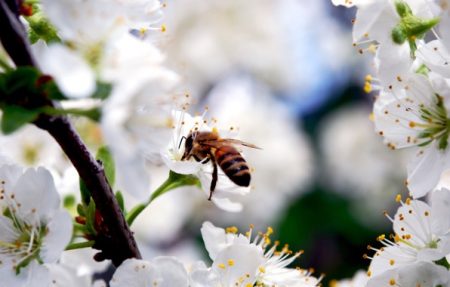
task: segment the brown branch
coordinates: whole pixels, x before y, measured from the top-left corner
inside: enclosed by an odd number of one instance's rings
[[[93,247],[102,251],[95,258],[99,260],[111,259],[114,265],[118,266],[128,258],[142,258],[133,235],[128,226],[104,172],[102,164],[96,161],[80,138],[67,117],[63,116],[55,116],[41,115],[35,122],[36,126],[49,132],[58,143],[71,161],[90,192],[101,218],[101,229]],[[25,35],[24,29],[18,18],[9,8],[5,0],[0,0],[0,39],[5,49],[17,66],[36,66],[36,62],[30,52],[30,46]],[[54,105],[41,95],[43,98],[41,102],[51,106]]]

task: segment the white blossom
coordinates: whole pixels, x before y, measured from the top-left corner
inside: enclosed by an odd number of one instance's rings
[[[118,267],[110,282],[110,287],[145,287],[150,286],[171,287],[175,286],[188,287],[189,280],[185,268],[176,258],[170,257],[157,257],[150,261],[147,261],[135,259],[127,259]]]
[[[198,162],[193,159],[189,160],[181,160],[185,149],[185,142],[182,140],[187,138],[190,132],[201,131],[211,132],[215,129],[208,126],[208,122],[201,116],[197,116],[193,117],[185,112],[173,111],[173,122],[175,125],[173,132],[173,137],[166,148],[161,151],[162,159],[171,170],[177,173],[184,174],[193,174],[200,178],[202,189],[209,198],[211,191],[210,191],[213,169],[211,163]],[[210,200],[220,208],[232,212],[236,212],[242,210],[242,205],[235,201],[242,196],[247,194],[251,189],[248,187],[241,187],[232,182],[218,166],[218,178],[216,186]],[[226,139],[229,131],[217,132]]]
[[[19,166],[5,165],[0,168],[1,191],[0,200],[0,207],[2,211],[0,218],[0,271],[4,283],[8,286],[18,286],[23,283],[27,286],[46,286],[40,284],[49,278],[48,269],[38,263],[55,263],[71,239],[72,229],[71,219],[68,213],[60,208],[60,200],[50,173],[43,168],[22,170]]]
[[[450,272],[445,267],[427,262],[418,262],[416,263],[399,268],[390,270],[380,275],[369,280],[366,286],[369,287],[388,287],[392,286],[407,287],[413,286],[430,287],[446,287],[450,286]]]
[[[117,165],[117,187],[133,195],[139,199],[146,199],[150,193],[149,173],[146,167],[146,159],[159,159],[159,152],[169,141],[172,130],[172,121],[171,112],[176,105],[174,89],[178,79],[176,75],[168,70],[155,68],[155,70],[150,71],[137,78],[121,84],[115,87],[112,94],[103,107],[103,116],[101,122],[101,127],[104,135],[105,141],[110,147]]]
[[[423,75],[414,73],[404,85],[403,89],[397,93],[381,93],[374,106],[374,119],[377,132],[384,137],[387,144],[391,149],[414,147],[416,154],[408,167],[408,175],[407,184],[414,198],[423,196],[429,191],[436,186],[442,172],[449,167],[447,158],[449,154],[448,143],[448,108],[445,104],[445,100],[441,95],[437,94],[431,82]]]
[[[331,287],[365,287],[367,283],[368,279],[367,272],[363,271],[364,270],[360,270],[355,273],[355,275],[350,279],[345,279],[337,281],[331,281],[330,286]]]
[[[210,271],[214,274],[202,278],[209,278],[213,277],[221,278],[229,274],[233,274],[232,278],[228,277],[227,284],[217,285],[212,286],[231,287],[233,283],[238,284],[238,286],[248,286],[242,282],[253,284],[261,284],[269,286],[291,287],[310,286],[317,286],[321,281],[311,276],[309,271],[297,268],[297,269],[286,268],[302,253],[298,252],[294,254],[285,246],[278,250],[278,243],[271,245],[270,235],[274,231],[269,227],[266,233],[260,233],[253,238],[252,229],[244,235],[242,234],[236,234],[237,231],[235,227],[224,229],[216,227],[209,222],[205,222],[201,229],[202,234],[205,245],[210,257],[213,261],[213,265]],[[224,275],[220,275],[222,271]]]
[[[431,197],[431,205],[419,200],[412,200],[408,198],[405,202],[399,200],[402,204],[397,211],[393,219],[393,227],[395,234],[391,240],[382,235],[378,239],[385,246],[376,250],[369,269],[369,273],[371,277],[375,278],[390,270],[393,270],[415,264],[419,262],[431,262],[440,260],[450,253],[450,192],[447,188],[432,192]]]

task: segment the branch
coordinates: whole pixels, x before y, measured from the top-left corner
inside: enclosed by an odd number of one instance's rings
[[[58,143],[71,161],[90,192],[100,216],[98,234],[94,248],[102,251],[94,257],[98,260],[111,259],[114,265],[118,266],[128,258],[141,258],[136,242],[119,207],[118,203],[104,173],[103,165],[94,159],[66,116],[57,116],[41,115],[35,122],[36,126],[49,132]],[[37,66],[35,61],[30,51],[30,46],[25,35],[24,29],[18,18],[8,7],[5,0],[0,0],[0,39],[5,49],[17,66]],[[41,95],[42,99],[36,101],[46,105],[50,106],[54,105]]]

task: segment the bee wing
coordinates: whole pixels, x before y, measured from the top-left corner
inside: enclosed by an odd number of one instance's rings
[[[260,149],[262,149],[261,148],[255,145],[245,142],[236,139],[232,139],[227,138],[223,139],[219,139],[211,141],[206,141],[201,144],[203,144],[208,145],[212,147],[219,147],[224,145],[225,144],[239,145],[251,148]]]

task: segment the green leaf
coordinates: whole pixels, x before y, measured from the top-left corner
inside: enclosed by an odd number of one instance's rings
[[[47,18],[44,17],[43,13],[39,12],[29,17],[25,17],[29,24],[29,39],[32,44],[36,42],[40,39],[44,40],[47,43],[52,43],[61,41],[57,34],[57,31]]]
[[[112,187],[114,186],[115,180],[115,163],[112,155],[109,149],[105,146],[99,148],[97,152],[96,159],[101,161],[103,165],[107,179],[111,186]]]
[[[395,2],[395,7],[398,14],[401,18],[411,15],[412,15],[412,11],[408,4],[407,3],[403,1],[398,0],[396,1]]]
[[[40,75],[39,71],[35,68],[31,67],[21,67],[10,71],[4,74],[5,78],[5,88],[4,92],[9,96],[18,92],[22,93],[25,91],[29,93],[33,93],[37,92],[36,83]]]
[[[87,205],[90,203],[91,195],[90,191],[87,188],[83,180],[80,177],[79,182],[80,188],[80,192],[81,198],[83,203]]]
[[[112,89],[112,85],[110,83],[100,82],[102,81],[97,81],[96,90],[93,95],[90,96],[93,98],[101,99],[103,100],[108,98],[111,93]]]
[[[86,225],[87,228],[89,233],[94,235],[97,233],[95,228],[96,212],[96,206],[94,201],[92,199],[89,203],[87,210]]]
[[[117,191],[115,195],[116,199],[121,210],[124,215],[126,215],[125,205],[124,200],[123,194],[119,191]]]
[[[64,100],[68,98],[61,92],[59,88],[56,84],[54,80],[52,79],[53,80],[49,81],[43,85],[43,91],[47,97],[53,100]]]
[[[20,128],[24,125],[33,121],[37,118],[40,113],[40,110],[30,110],[17,106],[11,105],[7,105],[3,107],[3,114],[1,124],[1,129],[4,134],[10,134]]]
[[[80,203],[81,204],[77,204],[77,213],[81,216],[86,217],[86,213],[85,210],[84,205]]]
[[[436,261],[433,262],[436,264],[442,266],[450,270],[450,264],[446,259],[446,257],[444,257]]]

